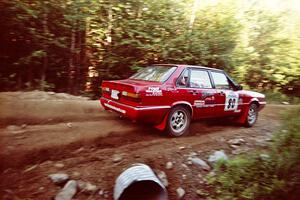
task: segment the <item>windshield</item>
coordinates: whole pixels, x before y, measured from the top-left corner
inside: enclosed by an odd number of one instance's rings
[[[130,77],[130,79],[134,79],[148,81],[161,82],[165,82],[175,70],[176,68],[177,67],[169,66],[151,66],[144,68],[137,72],[137,73]]]

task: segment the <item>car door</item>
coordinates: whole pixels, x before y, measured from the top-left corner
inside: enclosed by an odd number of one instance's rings
[[[240,111],[238,108],[239,98],[239,94],[235,91],[233,86],[229,79],[227,78],[226,74],[221,71],[210,71],[211,77],[216,91],[215,96],[215,113],[217,117],[220,116],[226,116],[235,115],[239,113]]]
[[[179,87],[179,93],[184,96],[183,100],[184,99],[188,101],[192,105],[193,109],[193,117],[196,119],[214,117],[214,109],[215,99],[214,101],[215,90],[213,87],[208,71],[204,69],[194,68],[188,68],[182,75],[179,79],[178,84],[185,87]]]

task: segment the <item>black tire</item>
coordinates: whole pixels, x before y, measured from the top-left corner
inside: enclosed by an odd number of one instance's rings
[[[250,104],[248,112],[247,117],[244,124],[247,127],[252,127],[256,122],[258,118],[258,105],[254,103],[253,103],[251,104]]]
[[[168,116],[167,122],[166,131],[169,136],[175,137],[179,137],[185,135],[187,135],[189,131],[189,127],[191,119],[191,114],[189,110],[186,107],[182,106],[177,106],[172,108]]]

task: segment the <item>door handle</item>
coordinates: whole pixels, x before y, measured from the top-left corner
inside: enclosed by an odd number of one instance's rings
[[[196,90],[189,90],[189,93],[195,95],[199,94],[200,93]]]
[[[223,95],[224,97],[225,93],[224,91],[220,91],[219,93],[222,97]]]

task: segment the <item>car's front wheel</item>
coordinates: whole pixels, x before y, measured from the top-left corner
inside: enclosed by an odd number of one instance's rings
[[[167,124],[167,128],[166,126],[167,132],[168,134],[173,137],[177,137],[185,135],[188,133],[190,123],[191,119],[191,114],[189,110],[186,107],[182,106],[177,106],[173,108],[172,108],[169,114]]]
[[[247,117],[245,122],[245,126],[248,127],[252,127],[255,123],[257,121],[258,115],[258,108],[257,104],[253,103],[251,103],[249,108]]]

